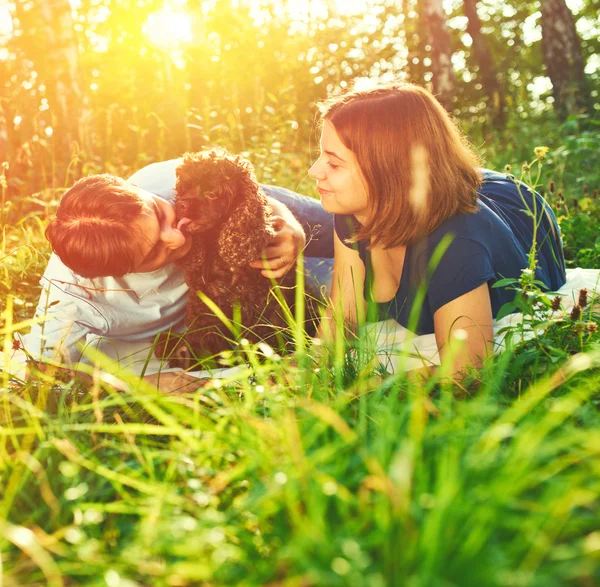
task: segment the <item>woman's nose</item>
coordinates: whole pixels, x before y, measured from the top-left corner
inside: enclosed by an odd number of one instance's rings
[[[319,164],[319,160],[317,160],[311,167],[308,172],[309,176],[315,179],[325,179],[325,173],[322,169]]]

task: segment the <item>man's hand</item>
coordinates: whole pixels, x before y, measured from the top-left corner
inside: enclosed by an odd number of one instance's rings
[[[156,373],[144,376],[144,380],[152,384],[161,392],[167,394],[188,393],[206,385],[209,379],[201,379],[188,374],[183,371],[178,372]]]
[[[302,227],[286,206],[269,197],[268,199],[274,213],[272,220],[272,225],[276,233],[274,237],[267,246],[261,258],[251,262],[250,267],[262,269],[261,274],[268,278],[278,279],[287,273],[293,266],[298,256],[305,246],[306,238]]]

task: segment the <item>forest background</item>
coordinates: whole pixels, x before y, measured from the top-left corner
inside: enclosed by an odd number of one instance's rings
[[[561,299],[548,300],[531,282],[514,283],[523,322],[514,326],[515,342],[469,386],[455,387],[436,375],[422,385],[401,374],[384,378],[339,348],[333,364],[313,364],[304,354],[297,365],[261,349],[242,348],[229,363],[252,364],[252,376],[243,382],[212,380],[199,392],[164,397],[132,376],[123,392],[96,377],[90,390],[49,370],[22,381],[0,372],[0,585],[367,585],[471,585],[584,586],[596,584],[600,565],[600,411],[600,316],[597,303],[581,292],[573,311],[560,310]],[[306,173],[318,150],[316,102],[364,80],[406,80],[428,86],[457,120],[492,169],[509,169],[545,194],[561,222],[568,266],[600,268],[600,4],[598,0],[487,1],[391,0],[217,0],[0,0],[0,310],[5,359],[14,352],[12,333],[26,328],[40,293],[39,278],[51,252],[42,232],[63,191],[82,175],[105,171],[126,177],[146,164],[218,144],[249,157],[260,180],[317,196]],[[523,342],[518,335],[539,333]]]
[[[428,86],[457,119],[494,167],[528,160],[533,146],[543,143],[550,147],[549,163],[564,166],[568,157],[578,157],[568,165],[582,184],[591,184],[592,169],[598,169],[598,155],[572,140],[579,135],[595,141],[600,113],[600,29],[598,0],[558,0],[493,2],[440,0],[364,1],[158,0],[57,0],[42,2],[4,0],[0,12],[0,158],[9,163],[7,200],[15,202],[47,187],[64,187],[83,174],[105,170],[124,176],[147,163],[217,144],[251,156],[261,179],[310,193],[305,174],[317,146],[315,130],[316,102],[364,78],[409,81]]]

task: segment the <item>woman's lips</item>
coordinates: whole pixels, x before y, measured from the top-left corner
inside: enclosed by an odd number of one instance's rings
[[[317,190],[320,195],[326,195],[331,193],[331,191],[323,189],[324,188],[318,187],[317,186]]]

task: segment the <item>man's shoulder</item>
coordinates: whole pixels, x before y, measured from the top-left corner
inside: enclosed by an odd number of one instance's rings
[[[174,195],[174,191],[176,179],[176,170],[182,160],[179,158],[158,162],[147,165],[128,178],[129,182],[143,189],[153,193],[168,201],[172,201]]]
[[[159,288],[178,288],[184,280],[182,269],[174,263],[170,263],[161,268],[149,273],[129,273],[120,277],[105,276],[92,278],[88,278],[80,276],[67,267],[54,252],[50,258],[41,280],[42,285],[52,285],[67,293],[72,293],[90,300],[102,298],[104,293],[112,291],[136,292],[141,295]]]

